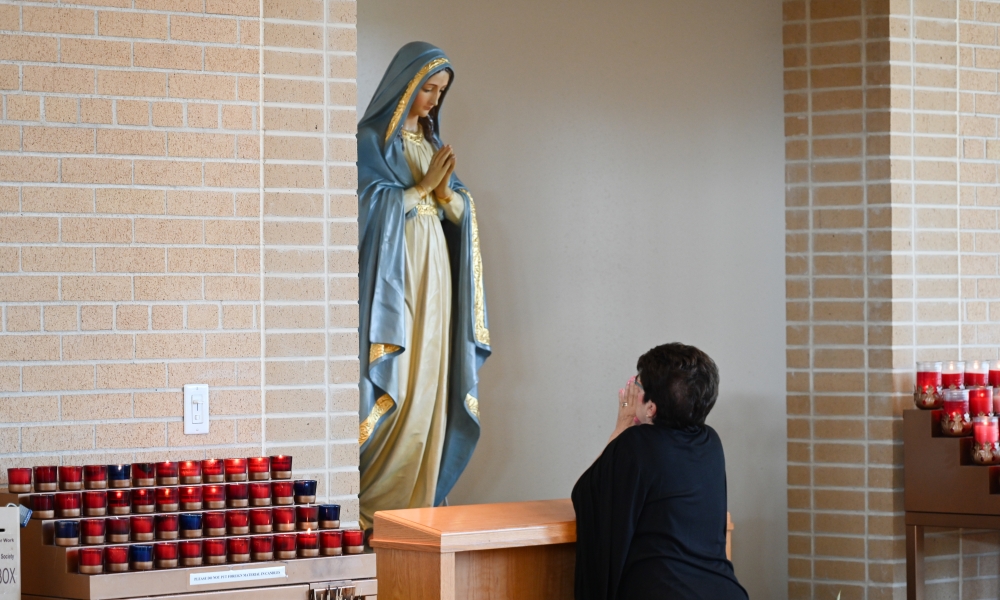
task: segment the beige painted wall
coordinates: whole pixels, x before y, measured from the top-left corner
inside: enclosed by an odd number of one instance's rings
[[[601,450],[613,426],[617,390],[632,373],[639,354],[656,344],[677,339],[700,346],[717,359],[723,379],[720,400],[709,421],[721,434],[728,456],[729,505],[737,526],[733,552],[738,575],[755,598],[785,598],[786,586],[782,85],[780,4],[776,0],[638,1],[628,3],[507,1],[493,2],[365,0],[359,4],[359,111],[363,111],[393,53],[405,42],[420,39],[440,45],[450,54],[458,74],[443,114],[443,137],[457,148],[460,175],[475,195],[479,212],[494,355],[483,369],[480,398],[485,433],[471,464],[450,498],[454,504],[568,496],[575,480]]]

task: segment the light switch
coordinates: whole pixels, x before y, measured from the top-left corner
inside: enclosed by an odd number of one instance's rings
[[[207,384],[186,384],[184,388],[184,434],[209,434],[209,389]]]

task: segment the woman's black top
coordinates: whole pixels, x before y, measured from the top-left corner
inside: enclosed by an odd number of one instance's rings
[[[577,519],[575,594],[576,600],[745,600],[749,597],[736,578],[732,564],[726,557],[727,496],[724,453],[718,434],[709,426],[680,431],[657,425],[632,426],[611,442],[593,465],[580,478],[571,493]]]

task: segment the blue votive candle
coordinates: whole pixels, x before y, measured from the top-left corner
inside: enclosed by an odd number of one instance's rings
[[[202,517],[201,513],[183,513],[179,515],[180,538],[198,538],[202,537]]]
[[[325,504],[319,506],[319,525],[321,529],[337,529],[340,525],[340,505],[334,504]]]
[[[131,570],[138,571],[153,570],[153,545],[137,544],[129,547],[129,557]]]
[[[60,520],[55,522],[54,531],[54,541],[56,546],[79,546],[80,538],[79,522],[74,520]]]
[[[294,488],[295,502],[298,504],[310,504],[315,502],[316,497],[317,481],[315,480],[296,480],[294,483]]]
[[[108,486],[112,488],[124,488],[130,486],[131,474],[131,464],[119,464],[117,465],[107,465],[108,482]]]

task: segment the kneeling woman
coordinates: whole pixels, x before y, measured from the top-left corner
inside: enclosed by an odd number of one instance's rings
[[[631,600],[745,600],[749,597],[736,579],[731,562],[726,557],[727,493],[724,454],[718,434],[704,423],[718,396],[718,370],[711,358],[695,347],[674,343],[656,347],[639,358],[638,373],[620,393],[618,423],[604,452],[576,483],[572,495],[577,521],[576,600]]]

